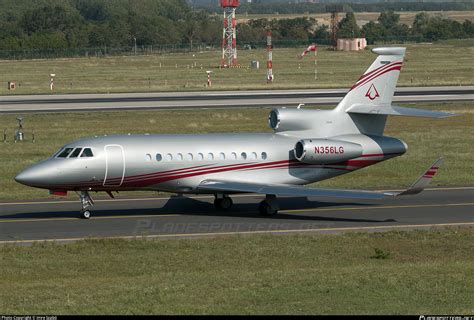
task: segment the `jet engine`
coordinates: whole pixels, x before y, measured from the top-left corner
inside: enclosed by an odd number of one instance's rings
[[[299,131],[311,129],[314,125],[314,120],[318,110],[299,109],[275,108],[270,113],[268,117],[269,127],[277,132],[292,131]]]
[[[363,152],[362,145],[345,141],[325,139],[304,139],[297,142],[294,148],[294,152],[295,158],[301,162],[309,164],[325,164],[338,162],[360,157]]]

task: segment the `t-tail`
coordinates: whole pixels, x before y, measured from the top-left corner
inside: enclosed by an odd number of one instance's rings
[[[375,48],[371,51],[378,55],[376,59],[352,87],[335,109],[338,112],[345,112],[351,115],[354,121],[362,131],[367,131],[364,133],[382,134],[386,120],[386,116],[391,115],[411,116],[440,118],[451,116],[449,113],[418,109],[393,106],[392,102],[405,55],[406,48],[398,47],[386,47],[382,48]],[[366,119],[368,115],[370,119]]]
[[[392,102],[395,90],[402,66],[406,48],[376,48],[371,51],[379,56],[376,59],[352,87],[348,93],[340,103],[337,108],[346,111],[354,105],[359,104],[377,106],[390,106]]]

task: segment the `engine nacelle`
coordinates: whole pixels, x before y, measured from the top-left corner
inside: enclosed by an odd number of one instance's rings
[[[269,127],[277,132],[292,131],[299,131],[308,130],[314,127],[317,114],[320,110],[301,109],[291,108],[276,108],[271,111],[268,118]]]
[[[323,139],[304,139],[297,142],[294,149],[295,158],[301,162],[309,164],[325,164],[338,162],[360,157],[363,152],[362,145],[346,141]]]

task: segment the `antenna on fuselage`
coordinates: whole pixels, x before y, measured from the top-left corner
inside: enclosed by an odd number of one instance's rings
[[[302,103],[300,103],[297,107],[297,109],[299,109],[306,104]]]

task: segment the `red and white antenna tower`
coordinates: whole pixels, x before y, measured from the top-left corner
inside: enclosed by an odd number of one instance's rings
[[[236,36],[236,20],[235,13],[236,9],[240,4],[240,0],[220,0],[220,4],[224,11],[224,24],[223,31],[222,48],[222,52],[221,67],[229,66],[228,67],[237,65],[237,59]]]
[[[267,65],[267,82],[269,83],[273,82],[274,78],[273,73],[272,52],[273,47],[272,44],[272,35],[271,31],[268,31],[267,34],[267,50],[268,54]]]

